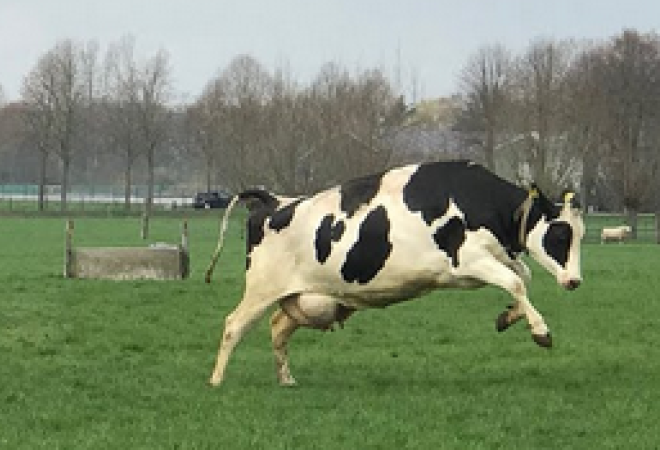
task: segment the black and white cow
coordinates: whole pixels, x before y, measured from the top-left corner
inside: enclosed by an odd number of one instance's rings
[[[571,290],[580,284],[580,243],[585,231],[581,214],[572,203],[572,194],[565,195],[562,204],[552,203],[536,188],[528,191],[503,180],[475,163],[458,161],[410,165],[354,180],[309,197],[285,198],[260,190],[247,191],[235,197],[225,213],[219,243],[207,273],[208,282],[221,249],[228,216],[238,200],[245,200],[250,211],[248,222],[246,285],[242,301],[227,317],[216,364],[210,380],[212,385],[221,384],[230,355],[247,330],[274,305],[278,306],[271,319],[271,331],[279,381],[282,385],[294,385],[287,358],[287,341],[298,326],[330,330],[337,323],[342,324],[351,313],[365,308],[382,307],[413,298],[439,287],[470,288],[494,284],[509,292],[514,298],[513,304],[497,318],[496,329],[502,331],[522,317],[526,318],[536,344],[550,348],[552,341],[544,320],[527,298],[526,287],[531,272],[517,256],[526,252],[557,279],[559,284]]]

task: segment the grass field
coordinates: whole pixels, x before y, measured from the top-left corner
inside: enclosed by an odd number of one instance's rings
[[[483,449],[656,449],[660,444],[660,362],[658,355],[660,304],[660,246],[649,244],[585,245],[583,252],[583,287],[572,293],[561,290],[548,275],[536,270],[530,296],[552,329],[555,347],[549,351],[536,347],[522,323],[498,335],[493,322],[510,298],[492,287],[476,291],[439,291],[420,300],[381,310],[370,310],[351,317],[343,330],[332,333],[304,330],[294,336],[290,350],[293,372],[300,386],[288,390],[277,386],[266,320],[247,336],[230,361],[225,385],[215,390],[207,387],[225,314],[233,308],[242,292],[243,250],[238,222],[231,225],[228,246],[219,263],[212,286],[203,283],[203,273],[215,244],[218,227],[215,212],[190,219],[192,277],[185,281],[157,282],[142,281],[120,282],[63,279],[64,220],[59,218],[0,218],[0,448],[23,449]],[[141,245],[137,218],[91,219],[77,219],[75,241],[79,246]],[[180,219],[154,218],[151,241],[178,240]]]

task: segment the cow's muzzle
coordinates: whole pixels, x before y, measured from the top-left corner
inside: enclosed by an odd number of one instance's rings
[[[571,291],[577,289],[580,285],[582,280],[578,279],[571,279],[564,283],[564,286],[566,289]]]

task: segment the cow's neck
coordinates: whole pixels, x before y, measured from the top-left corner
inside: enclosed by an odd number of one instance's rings
[[[527,252],[527,247],[526,243],[528,235],[542,217],[542,213],[536,201],[534,195],[530,193],[527,197],[518,207],[513,214],[513,226],[516,231],[510,235],[516,238],[507,244],[507,250],[512,258],[523,252]]]
[[[529,194],[526,199],[521,205],[517,213],[520,217],[518,221],[518,229],[519,227],[518,236],[518,243],[521,249],[526,249],[526,239],[528,231],[528,225],[530,217],[531,211],[534,205],[534,195]]]

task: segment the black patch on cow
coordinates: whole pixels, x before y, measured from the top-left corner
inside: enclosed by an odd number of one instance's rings
[[[549,255],[564,269],[567,262],[572,241],[573,233],[571,226],[564,222],[555,222],[550,224],[547,231],[543,237],[543,246],[548,255]]]
[[[365,284],[372,280],[384,266],[392,250],[392,244],[389,240],[390,224],[386,209],[382,205],[367,214],[359,229],[358,239],[346,255],[346,259],[341,269],[342,276],[345,281],[351,283],[356,281],[360,284]]]
[[[453,217],[448,220],[446,224],[438,228],[433,237],[434,240],[439,249],[443,251],[451,257],[453,266],[457,268],[459,264],[458,257],[458,251],[462,245],[465,239],[465,223],[458,217]]]
[[[240,199],[248,205],[249,213],[247,221],[247,254],[249,255],[254,247],[260,244],[264,237],[265,233],[264,227],[267,219],[276,211],[280,204],[279,200],[274,196],[266,191],[260,190],[250,190],[239,193]]]
[[[293,218],[297,205],[304,199],[300,198],[277,210],[273,213],[271,218],[269,222],[269,228],[275,231],[279,232],[288,226]]]
[[[345,225],[344,221],[340,220],[332,227],[331,236],[332,241],[337,242],[341,239],[345,230]]]
[[[258,246],[264,238],[264,228],[266,219],[269,217],[269,211],[264,209],[260,209],[256,210],[253,210],[248,218],[247,225],[247,254],[251,253],[254,247]]]
[[[287,227],[293,218],[296,207],[306,198],[299,198],[280,209],[280,200],[275,196],[266,191],[259,189],[254,189],[243,192],[239,194],[240,198],[248,208],[249,214],[247,221],[247,235],[246,250],[248,255],[252,252],[253,248],[259,245],[262,241],[265,235],[265,228],[267,219],[269,228],[278,232]]]
[[[333,214],[327,214],[322,220],[316,232],[315,245],[317,260],[322,264],[326,262],[331,253],[332,242],[336,242],[340,240],[345,230],[345,225],[343,221],[339,221],[333,225],[335,218]]]
[[[279,204],[279,201],[277,197],[268,191],[261,189],[248,189],[238,194],[239,198],[245,205],[250,212],[254,210],[265,208],[269,210],[273,210],[277,208]]]
[[[322,264],[326,262],[331,252],[332,224],[334,220],[334,215],[330,214],[324,217],[316,231],[315,246],[317,260]]]
[[[342,211],[346,213],[350,219],[360,207],[369,203],[376,195],[380,187],[381,179],[383,174],[381,173],[351,180],[345,183],[340,186],[340,207]]]
[[[483,227],[490,231],[510,254],[516,254],[524,250],[519,243],[519,222],[516,218],[516,211],[528,196],[526,190],[516,186],[499,177],[481,166],[468,161],[447,161],[421,164],[411,176],[403,190],[403,201],[411,212],[420,214],[422,220],[428,225],[446,214],[452,200],[464,214],[464,222],[467,230],[475,231]],[[527,225],[530,230],[541,217],[540,210],[534,207],[530,213]]]
[[[248,255],[246,257],[246,271],[250,269],[251,263],[251,257],[252,256]]]

